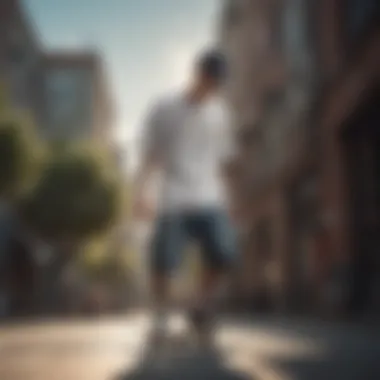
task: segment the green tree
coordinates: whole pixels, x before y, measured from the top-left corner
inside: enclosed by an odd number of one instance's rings
[[[37,234],[53,242],[70,242],[76,246],[108,230],[117,221],[120,198],[120,188],[117,176],[112,171],[112,166],[108,165],[103,158],[95,150],[72,148],[66,148],[50,155],[45,166],[42,170],[40,179],[24,200],[22,206],[22,211],[25,219]]]
[[[130,271],[121,258],[116,256],[106,256],[102,262],[97,265],[94,269],[93,273],[94,279],[104,283],[110,286],[118,286],[126,283],[130,278]]]
[[[42,152],[33,132],[33,127],[26,115],[18,114],[12,111],[7,101],[3,91],[0,90],[0,196],[7,198],[14,198],[31,183],[38,171],[38,162]]]

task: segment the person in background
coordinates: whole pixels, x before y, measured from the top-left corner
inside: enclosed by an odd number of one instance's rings
[[[163,180],[159,200],[158,215],[151,248],[151,286],[155,305],[153,337],[159,341],[166,334],[169,308],[170,278],[181,262],[184,251],[184,246],[191,238],[202,247],[203,272],[199,280],[199,292],[193,306],[189,309],[189,317],[202,342],[211,343],[213,320],[218,292],[234,262],[236,253],[234,229],[229,218],[225,183],[226,165],[234,153],[234,141],[228,111],[218,93],[226,72],[226,63],[222,54],[217,51],[208,51],[196,60],[194,77],[190,85],[184,90],[159,98],[150,111],[145,126],[143,154],[136,181],[134,209],[136,218],[147,215],[151,209],[148,199],[147,184],[157,169],[161,175]]]

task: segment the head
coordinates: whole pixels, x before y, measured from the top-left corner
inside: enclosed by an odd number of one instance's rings
[[[226,63],[223,54],[217,51],[208,51],[200,55],[196,62],[195,71],[195,76],[193,86],[193,90],[198,96],[203,98],[212,95],[218,91],[225,77],[226,71]]]

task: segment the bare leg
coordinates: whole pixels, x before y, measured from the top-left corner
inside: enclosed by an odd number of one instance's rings
[[[226,276],[223,271],[217,270],[206,269],[202,274],[200,281],[200,287],[198,291],[198,296],[196,302],[196,307],[202,309],[214,306],[224,282]]]
[[[222,271],[208,269],[204,271],[200,280],[200,286],[198,290],[198,296],[195,302],[195,307],[191,316],[192,322],[199,335],[202,344],[208,346],[212,345],[212,338],[215,322],[213,313],[215,312],[215,307],[217,303],[221,288],[226,277],[225,273]]]
[[[151,290],[152,288],[153,314],[153,339],[159,338],[164,334],[166,327],[168,316],[168,312],[170,289],[170,277],[165,274],[153,274],[152,277]]]

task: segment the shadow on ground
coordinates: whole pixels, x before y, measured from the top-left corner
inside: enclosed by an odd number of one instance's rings
[[[380,342],[373,339],[359,341],[351,340],[352,341],[339,340],[335,341],[329,340],[325,342],[324,349],[319,354],[307,356],[290,358],[286,359],[282,358],[272,358],[270,361],[271,367],[277,369],[286,374],[292,379],[297,380],[317,380],[324,379],[347,380],[380,380]]]
[[[201,350],[191,346],[187,343],[182,341],[171,341],[168,346],[153,350],[152,347],[147,347],[145,354],[139,364],[133,369],[120,374],[110,380],[203,380],[257,380],[246,374],[237,372],[227,366],[224,362],[222,354],[216,350]]]

